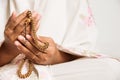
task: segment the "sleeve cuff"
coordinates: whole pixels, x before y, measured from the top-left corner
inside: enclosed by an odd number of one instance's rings
[[[58,50],[62,51],[66,53],[78,56],[90,57],[99,58],[103,57],[107,57],[107,55],[97,53],[97,52],[85,49],[81,48],[82,49],[78,48],[66,47],[64,47],[62,46],[57,44],[57,46]]]

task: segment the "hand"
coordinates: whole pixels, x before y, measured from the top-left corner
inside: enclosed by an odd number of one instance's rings
[[[17,16],[14,12],[12,15],[9,19],[6,25],[4,33],[5,39],[3,43],[0,48],[0,62],[1,60],[0,65],[8,64],[6,63],[8,63],[17,56],[20,52],[16,47],[13,42],[17,39],[18,35],[22,34],[24,30],[25,26],[24,28],[24,22],[26,18],[26,15],[27,11],[24,12]],[[35,22],[36,28],[37,31],[38,27],[39,23],[38,23],[40,19],[40,15],[35,12],[33,12],[33,18]]]
[[[26,16],[27,10],[25,11],[18,16],[17,17],[15,13],[12,14],[12,15],[9,19],[6,25],[4,33],[5,33],[5,39],[4,43],[6,43],[6,44],[11,46],[12,47],[13,47],[11,51],[13,51],[17,50],[18,51],[16,47],[14,45],[14,41],[17,39],[18,35],[22,34],[24,32],[25,26],[24,24],[27,18]],[[32,15],[34,20],[36,31],[38,29],[39,23],[38,23],[40,19],[40,15],[38,13],[34,12],[33,11],[33,15]],[[27,32],[29,33],[28,30]]]
[[[55,64],[63,62],[69,61],[73,59],[73,56],[70,55],[65,53],[58,50],[54,41],[53,40],[53,39],[46,37],[40,36],[38,37],[39,41],[40,42],[38,43],[42,45],[43,43],[41,42],[47,42],[49,43],[49,47],[45,50],[45,53],[39,52],[40,51],[36,49],[31,43],[33,41],[30,35],[25,36],[28,38],[25,40],[25,37],[21,35],[18,37],[18,41],[15,41],[15,44],[21,52],[25,54],[28,59],[37,64],[47,65],[50,64]]]
[[[1,60],[0,65],[3,65],[8,63],[14,58],[18,55],[19,50],[16,48],[12,42],[15,40],[17,35],[16,36],[16,31],[18,35],[20,32],[19,33],[18,28],[20,28],[21,27],[19,23],[21,23],[21,22],[25,17],[27,15],[25,15],[27,11],[26,11],[24,12],[17,17],[16,16],[15,12],[13,13],[12,14],[9,19],[6,25],[4,33],[5,39],[3,43],[0,48],[0,62]],[[17,27],[16,29],[14,28]]]
[[[27,10],[25,11],[18,16],[17,17],[15,13],[12,14],[12,15],[9,19],[5,28],[5,32],[4,30],[5,36],[5,40],[6,42],[10,42],[10,43],[15,41],[17,39],[18,35],[19,35],[24,31],[25,27],[25,25],[24,24],[27,18],[26,17]],[[33,17],[35,24],[37,30],[38,28],[38,26],[37,26],[40,19],[40,15],[35,12],[33,12]]]

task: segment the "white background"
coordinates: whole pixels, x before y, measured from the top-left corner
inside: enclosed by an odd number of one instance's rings
[[[120,0],[89,0],[90,5],[92,9],[96,24],[96,26],[98,29],[98,35],[96,48],[98,52],[109,55],[116,57],[120,57]]]
[[[89,0],[90,4],[90,5],[92,9],[96,24],[96,26],[98,29],[98,35],[96,49],[99,53],[101,53],[117,57],[120,57],[120,0]],[[0,31],[1,34],[3,32],[3,28],[1,28]],[[0,34],[0,39],[3,38],[3,35]]]

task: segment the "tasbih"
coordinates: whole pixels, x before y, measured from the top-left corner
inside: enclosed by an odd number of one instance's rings
[[[29,27],[30,26],[30,33],[32,37],[33,41],[32,45],[38,49],[39,51],[44,53],[45,49],[47,49],[49,45],[49,43],[47,42],[41,42],[45,45],[40,45],[36,34],[35,26],[34,22],[32,18],[32,14],[31,11],[28,11],[27,14],[27,18],[25,22],[25,37],[26,35],[26,31],[27,27]],[[28,25],[29,25],[29,26],[28,26]]]
[[[44,51],[48,48],[49,44],[48,42],[41,42],[45,45],[40,45],[37,37],[35,27],[36,27],[33,20],[32,16],[32,12],[30,11],[28,11],[26,15],[27,19],[25,21],[25,33],[24,31],[25,35],[25,38],[27,34],[27,30],[26,30],[28,26],[30,29],[30,34],[33,40],[34,41],[30,43],[38,50],[43,53],[46,53]],[[20,65],[19,64],[18,72],[17,70],[18,77],[22,78],[26,78],[29,77],[32,73],[32,71],[36,71],[34,72],[37,73],[38,76],[38,73],[33,64],[29,59],[28,61],[29,65],[28,70],[25,74],[22,74],[22,69],[24,64],[26,60],[27,59],[23,59]]]
[[[34,67],[32,62],[28,60],[29,61],[28,64],[29,62],[29,67],[27,68],[29,68],[27,73],[26,74],[22,74],[22,68],[25,62],[25,58],[24,61],[23,59],[20,65],[19,64],[19,68],[17,72],[17,73],[20,78],[26,78],[30,76],[32,74],[33,68]]]

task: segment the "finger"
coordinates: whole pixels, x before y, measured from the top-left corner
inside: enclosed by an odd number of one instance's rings
[[[17,39],[18,35],[20,35],[25,28],[24,22],[25,22],[27,18],[25,18],[21,23],[17,25],[18,26],[14,29],[13,34],[14,32],[13,36],[13,40]]]
[[[40,63],[40,59],[35,55],[31,52],[18,41],[14,41],[16,42],[14,43],[21,52],[25,54],[27,58],[31,60],[31,61],[36,63],[39,64]]]
[[[43,56],[47,55],[42,53],[43,52],[37,52],[36,56],[37,55],[40,59],[41,57],[42,61],[45,61],[46,60],[44,56],[43,58]],[[32,37],[30,35],[26,35],[27,40],[31,43],[32,41]],[[40,44],[42,44],[41,41]],[[46,51],[46,53],[47,53],[47,52]]]
[[[38,21],[37,26],[36,24],[35,31],[37,31],[39,29],[40,25],[40,21]]]
[[[38,40],[41,42],[46,43],[46,42],[50,43],[54,43],[53,39],[49,37],[39,36],[38,35]]]
[[[41,18],[40,14],[36,14],[38,15],[36,16],[33,15],[33,21],[35,28],[34,26],[35,31],[38,30],[40,24],[40,20]]]
[[[38,29],[38,25],[37,24],[39,23],[40,17],[39,18],[38,13],[34,12],[33,15],[33,21],[37,23],[34,23],[34,27],[35,28],[37,27]],[[33,29],[33,27],[32,29],[33,25],[29,25],[26,30],[26,33],[29,34],[30,34],[30,30]],[[37,26],[36,27],[36,25],[37,25]],[[35,31],[36,31],[37,30],[35,30]]]
[[[23,34],[30,34],[30,29],[33,29],[31,27],[33,26],[29,25],[25,27],[27,28],[21,33]],[[34,12],[33,15],[33,17],[37,24],[39,22],[39,18],[36,17],[38,17],[38,13]],[[36,25],[38,26],[40,25]],[[24,24],[24,26],[25,26],[25,25]],[[38,28],[39,27],[37,27],[37,28]],[[18,28],[18,30],[19,30],[19,29]],[[24,36],[25,36],[26,35],[24,35]]]
[[[10,16],[6,25],[6,29],[7,29],[12,20],[15,19],[16,15],[16,12],[13,12],[11,16]]]
[[[30,33],[29,28],[31,27],[29,25],[28,26],[25,25],[25,22],[28,18],[25,18],[16,26],[16,28],[14,29],[14,37],[15,37],[15,40],[19,34],[20,35],[24,31],[24,33],[26,33],[29,34]],[[34,17],[37,17],[37,13],[33,13]],[[24,30],[26,28],[26,32]],[[27,28],[26,27],[27,27]]]
[[[14,26],[16,26],[25,18],[28,11],[27,9],[26,11],[25,11],[18,16],[17,16]]]
[[[8,22],[10,22],[9,27],[11,30],[15,28],[26,16],[26,14],[28,10],[25,11],[18,16],[19,17],[13,16],[13,18]]]
[[[30,35],[26,35],[27,41],[28,39],[30,43],[33,44],[35,43],[33,43],[34,41]],[[39,45],[43,45],[44,44],[39,41],[38,43]]]
[[[30,43],[34,46],[35,46],[35,48],[43,54],[47,54],[48,50],[46,49],[48,48],[46,44],[41,42],[38,40],[37,39],[38,43],[36,44],[35,44],[33,39],[30,35],[26,35],[27,41],[28,39]],[[45,46],[45,44],[47,48],[43,47],[46,48],[42,51],[39,47],[41,47]],[[37,44],[38,47],[36,47]]]
[[[29,37],[31,36],[28,37],[28,35],[26,36],[28,40],[25,41],[25,38],[23,36],[19,36],[18,39],[22,44],[23,44],[33,53],[43,61],[45,61],[44,55],[47,55],[45,54],[44,54],[37,49],[35,48],[37,47],[33,47],[33,46],[29,41],[33,40]]]
[[[36,48],[32,46],[30,42],[27,40],[26,40],[22,35],[18,36],[18,40],[23,44],[25,44],[23,45],[33,53],[36,54],[40,52],[36,49]]]
[[[41,41],[48,41],[50,39],[48,37],[40,36],[38,36],[38,39]]]

